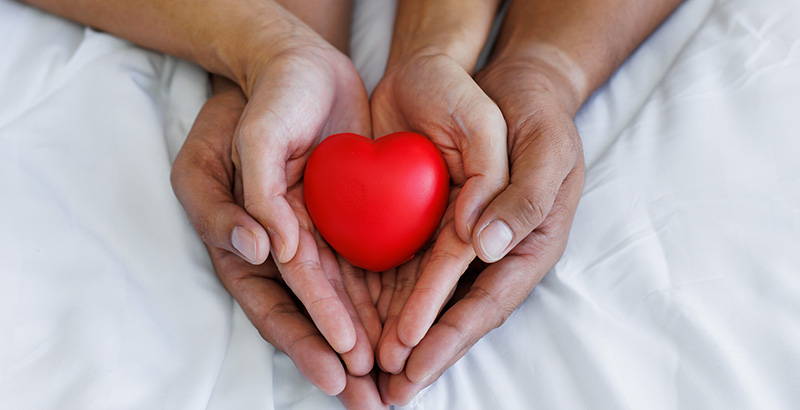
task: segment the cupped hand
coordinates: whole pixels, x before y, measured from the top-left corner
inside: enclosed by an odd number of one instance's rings
[[[470,239],[482,212],[508,182],[508,156],[506,148],[506,124],[498,107],[480,88],[464,68],[446,54],[422,52],[391,65],[375,90],[371,102],[374,135],[379,136],[402,130],[416,131],[430,138],[442,151],[451,176],[451,199],[443,224],[434,241],[417,260],[413,260],[390,274],[395,275],[397,296],[391,298],[392,313],[386,322],[376,359],[383,370],[392,373],[400,372],[409,350],[420,341],[449,296],[450,291],[475,255]]]
[[[510,183],[484,210],[471,233],[471,239],[479,256],[486,262],[497,262],[485,266],[471,283],[466,284],[467,290],[463,296],[457,295],[448,308],[413,349],[405,353],[409,355],[402,373],[383,376],[380,387],[384,400],[390,403],[406,403],[418,392],[437,378],[483,336],[503,323],[525,299],[536,285],[560,258],[563,253],[584,182],[584,165],[581,144],[573,119],[577,107],[570,106],[571,88],[559,72],[540,62],[521,59],[494,61],[476,76],[477,81],[499,106],[507,122],[510,172]],[[426,292],[438,294],[450,294],[452,286],[439,280],[441,286]],[[397,305],[413,303],[407,293],[396,292]],[[406,308],[400,315],[408,315],[405,323],[413,323],[417,318],[409,315],[411,309]],[[416,284],[413,292],[427,288],[421,276]],[[492,237],[498,245],[487,246],[484,235]]]
[[[236,85],[215,76],[214,81],[215,94],[202,109],[173,166],[172,181],[175,192],[200,236],[206,242],[216,271],[222,283],[238,302],[264,338],[290,357],[303,375],[327,394],[338,394],[341,401],[351,408],[384,408],[370,373],[373,367],[373,349],[381,330],[365,274],[336,256],[314,230],[303,205],[301,185],[296,184],[283,195],[301,227],[298,237],[299,245],[295,256],[284,264],[270,259],[258,265],[247,262],[235,244],[243,242],[235,237],[242,232],[254,239],[266,240],[267,233],[259,222],[242,207],[241,182],[231,160],[233,135],[247,102]],[[332,348],[319,327],[332,334],[348,329],[352,332],[353,346],[342,352]],[[327,322],[316,322],[321,317]]]
[[[303,249],[304,246],[316,247],[315,242],[306,237],[312,225],[303,221],[305,209],[300,191],[304,166],[313,148],[328,134],[346,131],[370,134],[368,99],[362,81],[349,59],[298,20],[294,35],[274,46],[263,60],[258,59],[248,68],[246,79],[240,80],[248,100],[233,136],[231,156],[235,170],[242,182],[237,191],[242,197],[245,211],[257,221],[261,227],[228,226],[229,230],[220,233],[232,236],[232,244],[238,254],[254,264],[262,264],[270,250],[281,271],[283,278],[300,300],[323,335],[337,353],[349,352],[357,342],[353,326],[346,324],[348,318],[332,287],[319,285],[327,282],[321,271],[316,249]],[[300,254],[307,256],[305,261],[293,261]],[[287,21],[293,21],[294,16],[286,16]],[[292,204],[292,191],[297,191]]]
[[[277,261],[284,263],[292,259],[299,245],[299,220],[286,198],[287,192],[301,182],[305,164],[312,150],[325,136],[340,132],[370,133],[369,102],[363,83],[356,69],[347,57],[298,21],[297,35],[279,46],[263,60],[255,60],[248,72],[246,79],[240,81],[248,100],[234,136],[232,156],[234,165],[242,178],[245,209],[259,221],[269,234],[269,242],[256,242],[255,251],[241,252],[250,262],[259,263],[265,261],[267,253],[271,250]]]

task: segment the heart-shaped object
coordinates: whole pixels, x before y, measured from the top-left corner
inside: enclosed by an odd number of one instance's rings
[[[398,132],[374,140],[355,134],[347,133],[332,135],[320,143],[312,153],[306,165],[304,177],[304,195],[307,208],[316,228],[333,249],[354,265],[372,271],[383,271],[395,267],[412,258],[438,227],[446,207],[449,193],[449,174],[442,153],[428,138],[414,132]]]

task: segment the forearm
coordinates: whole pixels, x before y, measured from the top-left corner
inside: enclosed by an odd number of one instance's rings
[[[301,20],[339,50],[346,54],[348,50],[350,31],[350,24],[352,16],[353,0],[330,0],[326,1],[314,0],[277,0],[277,3]],[[220,84],[224,84],[224,80],[212,78],[212,90],[216,93],[226,90],[230,87],[216,86]]]
[[[353,6],[353,0],[276,0],[286,9],[308,25],[326,40],[347,55]]]
[[[601,85],[606,81],[617,68],[679,4],[679,0],[512,0],[502,31],[495,50],[494,60],[511,59],[526,59],[540,65],[545,70],[553,70],[563,83],[561,87],[569,89],[564,96],[564,104],[574,112]]]
[[[202,2],[187,0],[79,0],[27,0],[30,4],[54,13],[127,39],[142,46],[194,61],[213,73],[222,75],[235,81],[245,89],[249,88],[246,83],[251,62],[249,57],[277,53],[296,32],[298,20],[276,2],[265,0],[214,0]]]
[[[472,72],[481,50],[485,42],[501,0],[399,0],[388,66],[392,66],[403,61],[410,56],[421,53],[436,53],[450,56],[469,72]]]

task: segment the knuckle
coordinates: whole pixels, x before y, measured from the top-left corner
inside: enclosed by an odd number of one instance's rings
[[[243,202],[244,208],[249,214],[253,216],[257,219],[264,219],[270,216],[273,208],[263,199],[251,193],[249,195],[246,189],[243,193]]]
[[[457,347],[456,351],[462,351],[467,349],[477,341],[477,337],[473,336],[472,334],[462,321],[458,321],[454,323],[451,323],[447,321],[441,321],[438,325],[442,326],[447,331],[453,334],[457,340],[456,347]]]
[[[519,222],[523,225],[532,229],[542,223],[546,216],[545,206],[542,201],[540,195],[533,194],[521,195],[516,208],[517,210],[516,216]]]
[[[265,312],[261,321],[259,322],[267,328],[271,328],[284,317],[288,315],[292,315],[301,313],[296,304],[286,301],[288,302],[278,302],[274,304]]]
[[[375,305],[369,300],[365,300],[355,303],[353,303],[353,308],[354,308],[356,312],[367,312],[371,311],[375,309]]]
[[[328,311],[336,307],[340,299],[336,296],[328,296],[313,300],[308,307],[310,312],[315,312]]]
[[[486,307],[482,309],[490,315],[490,319],[488,323],[490,323],[493,329],[500,327],[504,323],[514,310],[514,307],[504,302],[491,293],[480,287],[474,286],[467,297],[473,299],[480,305]]]
[[[282,351],[291,358],[297,357],[297,348],[307,341],[308,341],[320,336],[314,333],[310,333],[301,336],[289,341],[288,343],[282,346],[283,347],[278,349]]]
[[[328,278],[328,281],[331,287],[335,292],[338,295],[346,296],[347,294],[347,289],[346,285],[343,280],[342,280],[335,278]]]
[[[395,293],[399,295],[410,295],[414,288],[416,284],[416,278],[404,277],[398,277],[394,284],[384,284],[383,290],[389,291],[390,290]]]
[[[240,151],[243,147],[243,146],[253,142],[253,141],[258,139],[258,136],[263,134],[263,129],[258,122],[252,121],[241,121],[238,126],[238,130],[236,133],[236,139],[237,147]]]
[[[302,259],[295,262],[289,263],[287,266],[286,275],[290,276],[297,277],[301,275],[307,276],[306,272],[313,272],[322,270],[321,264],[318,260],[308,259]]]
[[[281,346],[282,342],[275,334],[275,330],[280,328],[282,323],[292,316],[302,314],[296,304],[288,302],[278,302],[269,307],[254,324],[263,338],[277,347],[290,350],[293,345]],[[290,352],[284,351],[288,354]]]
[[[452,261],[463,262],[469,262],[469,260],[465,260],[465,257],[459,253],[452,250],[448,247],[442,246],[437,247],[435,246],[431,253],[427,263],[428,266],[443,266],[449,265]]]
[[[424,300],[435,301],[439,304],[443,304],[447,299],[449,292],[443,291],[437,288],[431,286],[419,288],[414,290],[415,296],[419,298]]]

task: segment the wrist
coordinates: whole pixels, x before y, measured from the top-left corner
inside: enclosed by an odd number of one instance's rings
[[[405,38],[397,42],[393,41],[387,64],[387,71],[406,62],[421,58],[432,56],[443,56],[452,59],[467,72],[471,73],[474,69],[480,50],[475,44],[468,41],[464,41],[454,37],[444,36],[431,36],[424,38]]]
[[[348,54],[349,42],[354,0],[276,0],[280,5],[306,24],[328,42],[344,54]]]
[[[250,2],[247,8],[233,8],[229,13],[218,15],[213,23],[204,28],[199,28],[192,37],[195,41],[192,48],[193,60],[211,72],[228,78],[237,83],[249,98],[261,68],[272,58],[287,51],[310,45],[322,45],[327,43],[301,21],[273,1]]]
[[[470,74],[473,70],[479,55],[486,41],[499,4],[499,0],[439,0],[435,1],[417,0],[399,0],[387,70],[416,56],[443,55],[453,59]]]
[[[581,66],[565,52],[555,46],[546,43],[533,42],[518,44],[507,44],[497,49],[485,72],[493,69],[502,70],[518,70],[526,72],[526,76],[533,79],[537,92],[558,104],[562,108],[574,115],[591,93],[586,75]]]

